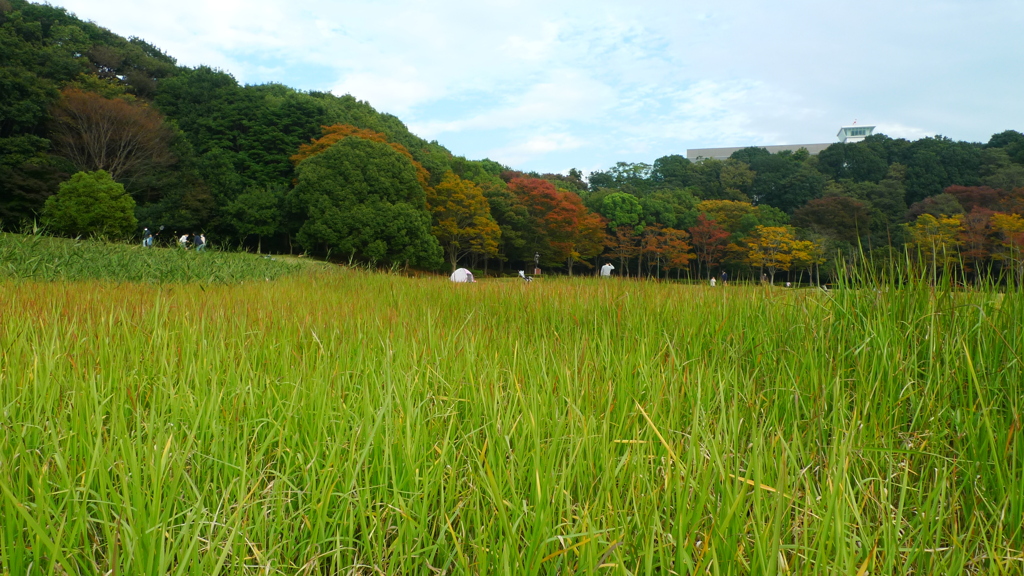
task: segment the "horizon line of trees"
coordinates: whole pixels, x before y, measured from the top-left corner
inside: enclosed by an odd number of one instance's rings
[[[859,250],[883,256],[907,247],[926,255],[932,270],[960,266],[965,277],[1013,270],[1019,278],[1024,190],[1024,134],[1008,129],[981,145],[938,137],[909,141],[876,134],[857,144],[834,144],[815,157],[804,150],[771,154],[757,146],[740,150],[727,160],[690,161],[679,155],[665,155],[651,163],[622,163],[586,176],[574,168],[564,175],[519,172],[487,159],[472,162],[413,135],[401,121],[349,96],[302,92],[280,85],[240,86],[229,74],[206,67],[187,68],[139,38],[124,39],[53,6],[18,0],[0,0],[0,226],[10,229],[41,217],[55,232],[82,233],[62,228],[45,207],[76,203],[49,201],[56,194],[81,194],[102,170],[118,187],[119,214],[130,200],[138,228],[205,232],[222,243],[260,251],[326,254],[384,265],[528,269],[535,259],[549,271],[592,270],[601,259],[618,261],[620,272],[634,276],[705,276],[723,269],[751,275],[834,273]]]

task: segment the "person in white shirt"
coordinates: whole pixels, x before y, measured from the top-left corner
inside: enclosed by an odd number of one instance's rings
[[[608,263],[601,267],[600,272],[600,277],[610,277],[612,272],[616,268],[612,264]]]

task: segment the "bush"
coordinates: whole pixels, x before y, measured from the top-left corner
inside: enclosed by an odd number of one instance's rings
[[[43,223],[54,233],[73,237],[98,235],[110,238],[125,238],[133,234],[137,227],[137,221],[134,214],[135,202],[122,185],[114,181],[106,171],[100,170],[93,172],[78,172],[69,180],[60,184],[58,193],[45,200],[42,217]]]

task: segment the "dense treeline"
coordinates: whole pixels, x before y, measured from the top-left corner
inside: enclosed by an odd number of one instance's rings
[[[278,84],[242,85],[222,70],[179,67],[174,59],[138,38],[125,39],[56,7],[17,0],[0,0],[0,225],[12,230],[38,220],[57,233],[84,234],[91,230],[63,225],[53,207],[94,203],[93,221],[122,214],[127,201],[136,215],[94,227],[91,232],[147,228],[167,243],[173,234],[204,232],[218,245],[273,251],[301,251],[386,265],[410,265],[428,268],[467,266],[494,270],[531,268],[533,263],[572,274],[606,259],[617,262],[620,274],[703,277],[720,272],[768,278],[828,274],[862,251],[887,259],[908,249],[934,272],[951,267],[969,277],[1011,271],[1019,280],[1024,270],[1024,135],[1011,130],[996,135],[983,145],[939,137],[910,141],[877,135],[857,144],[835,144],[815,157],[802,151],[771,154],[759,147],[740,150],[727,160],[690,161],[675,154],[647,163],[621,163],[585,178],[577,169],[562,175],[517,172],[490,160],[470,161],[412,134],[400,120],[352,97],[299,91]],[[110,180],[116,188],[106,193],[119,208],[106,210],[81,182]]]
[[[689,230],[698,266],[703,263],[705,273],[716,266],[771,278],[778,271],[830,271],[867,252],[880,262],[908,252],[936,272],[947,267],[970,278],[995,271],[1012,271],[1020,280],[1024,225],[1024,135],[1014,130],[994,135],[987,144],[958,142],[940,136],[911,142],[877,134],[855,144],[835,143],[815,157],[803,150],[773,154],[755,146],[737,151],[727,161],[705,160],[694,163],[676,155],[659,158],[652,165],[623,163],[590,175],[587,205],[607,218],[617,233],[611,246],[640,260],[645,252],[644,239],[661,227]],[[661,247],[655,244],[648,249],[650,262],[658,262]]]

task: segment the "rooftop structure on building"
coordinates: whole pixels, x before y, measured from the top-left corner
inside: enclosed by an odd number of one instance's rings
[[[875,126],[861,126],[854,123],[853,125],[841,127],[837,135],[840,142],[845,143],[854,143],[862,141],[873,133]]]
[[[710,159],[723,160],[727,159],[735,152],[751,146],[711,148],[687,149],[686,158],[693,162],[702,159]],[[841,127],[837,137],[841,143],[852,143],[859,142],[872,134],[875,126],[863,126],[855,124]],[[764,149],[773,154],[786,151],[795,152],[801,149],[806,149],[810,155],[816,155],[834,143],[818,143],[816,144],[774,145],[764,146],[755,146]]]

